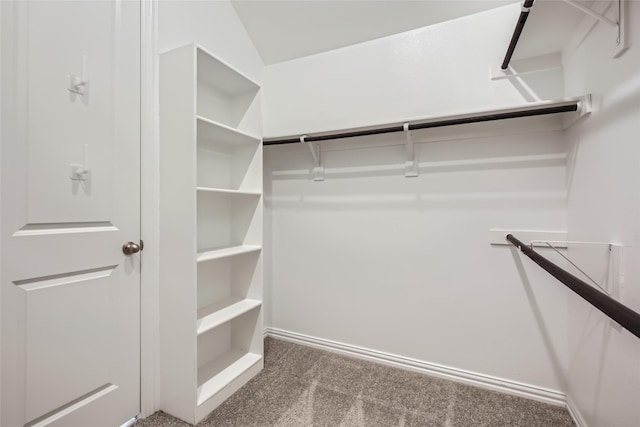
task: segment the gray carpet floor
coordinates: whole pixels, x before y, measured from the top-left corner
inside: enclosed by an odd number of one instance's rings
[[[437,427],[516,426],[523,427],[562,426],[573,427],[574,423],[566,409],[512,396],[365,361],[350,358],[267,337],[265,341],[265,369],[200,423],[197,427],[246,427],[250,426],[271,427],[293,427],[312,426],[335,427]],[[137,423],[135,427],[188,427],[189,425],[161,411]]]

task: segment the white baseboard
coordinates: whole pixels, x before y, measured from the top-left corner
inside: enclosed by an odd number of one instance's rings
[[[561,392],[481,374],[391,354],[379,351],[352,345],[269,327],[265,329],[265,336],[267,336],[348,356],[375,362],[402,369],[423,373],[433,376],[508,394],[530,399],[557,406],[567,407],[567,396]],[[586,424],[579,424],[576,420],[577,427],[586,427]],[[576,418],[570,408],[571,416]]]
[[[570,396],[567,396],[567,409],[577,427],[588,427],[588,426],[578,407],[577,406]]]

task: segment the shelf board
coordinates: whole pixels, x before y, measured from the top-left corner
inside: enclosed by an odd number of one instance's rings
[[[260,90],[260,85],[240,71],[223,61],[217,58],[201,46],[197,46],[197,52],[198,78],[201,82],[213,86],[230,95],[241,95],[249,93],[256,93]]]
[[[215,121],[201,115],[197,115],[197,134],[198,142],[202,142],[205,143],[210,141],[219,144],[232,145],[245,144],[243,145],[251,144],[255,145],[261,142],[261,138],[256,136]]]
[[[241,196],[260,196],[263,194],[258,191],[247,191],[227,189],[222,188],[202,187],[197,187],[197,191],[203,192],[207,192],[225,194],[233,194]]]
[[[245,313],[261,306],[261,301],[252,299],[233,297],[202,308],[198,310],[197,331],[197,335],[200,335],[223,324]]]
[[[262,250],[261,246],[253,245],[242,245],[238,246],[216,249],[206,250],[198,252],[197,258],[197,262],[201,262],[234,256],[242,254],[254,252]]]
[[[214,360],[210,363],[198,369],[197,406],[201,405],[257,363],[263,358],[260,355],[239,350],[230,350]]]

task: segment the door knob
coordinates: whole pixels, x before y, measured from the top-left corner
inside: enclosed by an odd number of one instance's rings
[[[133,242],[129,241],[122,246],[122,250],[124,254],[129,255],[137,253],[142,249],[141,246]]]

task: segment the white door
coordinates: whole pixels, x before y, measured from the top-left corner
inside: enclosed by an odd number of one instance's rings
[[[140,242],[140,3],[136,1],[1,1],[1,149],[0,153],[1,313],[1,426],[115,427],[138,414],[140,406],[140,253],[124,255],[122,246],[127,241]]]

